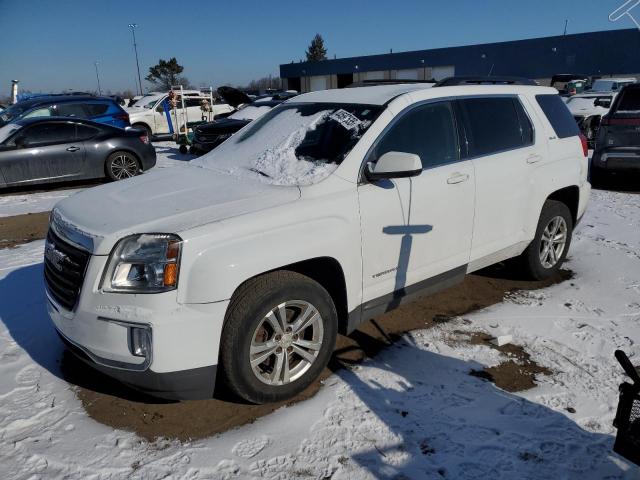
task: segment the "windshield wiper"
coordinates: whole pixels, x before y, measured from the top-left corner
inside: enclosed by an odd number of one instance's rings
[[[264,172],[255,168],[248,168],[249,171],[256,173],[260,175],[268,178],[272,178],[271,176]]]

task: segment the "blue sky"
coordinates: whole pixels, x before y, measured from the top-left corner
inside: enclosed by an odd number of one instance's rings
[[[142,76],[161,58],[176,57],[185,68],[184,74],[196,85],[244,84],[252,79],[271,74],[277,77],[279,64],[301,59],[313,35],[318,32],[323,35],[330,58],[411,50],[562,34],[565,18],[569,19],[568,33],[634,27],[628,18],[615,23],[608,21],[608,14],[622,4],[624,0],[539,0],[533,1],[509,0],[408,0],[272,1],[219,1],[61,0],[0,0],[0,94],[8,94],[11,79],[20,79],[22,88],[37,91],[84,90],[97,88],[93,61],[98,61],[103,90],[134,89],[136,76],[134,55],[128,23],[138,23],[137,36]]]

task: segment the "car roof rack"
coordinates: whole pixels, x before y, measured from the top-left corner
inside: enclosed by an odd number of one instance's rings
[[[539,84],[533,80],[522,77],[502,76],[489,76],[485,77],[475,76],[452,76],[444,79],[436,83],[435,87],[450,86],[473,85],[524,85],[535,86]]]
[[[368,80],[364,80],[352,83],[346,87],[351,88],[371,86],[387,85],[402,84],[435,84],[437,80],[431,79],[426,80],[404,79],[372,79]]]

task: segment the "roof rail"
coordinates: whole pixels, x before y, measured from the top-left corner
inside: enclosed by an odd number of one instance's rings
[[[363,87],[368,86],[388,85],[401,84],[435,84],[437,80],[431,79],[426,80],[404,79],[371,79],[369,80],[364,80],[350,84],[347,88]]]
[[[450,86],[473,85],[538,85],[538,83],[533,80],[522,77],[500,76],[489,76],[485,77],[475,76],[452,76],[444,79],[436,83],[435,87]]]

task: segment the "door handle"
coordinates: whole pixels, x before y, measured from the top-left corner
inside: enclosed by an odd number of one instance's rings
[[[464,182],[468,180],[469,179],[469,175],[467,174],[455,173],[447,179],[447,183],[450,184],[456,184]]]
[[[541,155],[535,154],[531,154],[533,155],[528,156],[526,160],[527,163],[529,164],[533,164],[538,162],[542,160],[543,157]]]
[[[70,152],[75,152],[81,149],[79,148],[81,147],[72,146],[70,148],[69,146],[66,150]]]

